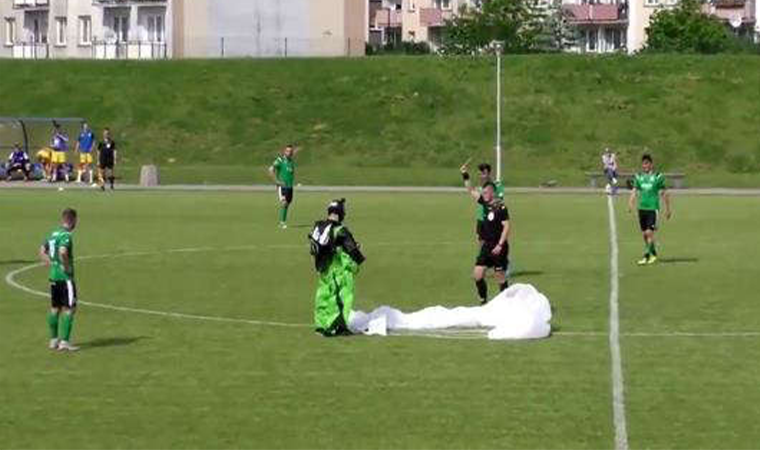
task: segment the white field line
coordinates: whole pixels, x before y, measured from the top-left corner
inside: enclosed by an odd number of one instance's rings
[[[615,210],[612,196],[607,196],[610,233],[610,286],[609,341],[611,357],[611,368],[613,407],[613,416],[615,432],[615,450],[628,450],[627,428],[625,412],[624,385],[620,344],[618,299],[619,295],[619,285],[618,250]]]
[[[193,320],[208,321],[278,327],[311,327],[306,323],[294,323],[201,315],[127,307],[83,301],[79,304],[116,311]],[[220,248],[206,247],[183,248],[153,251],[140,251],[115,254],[93,255],[76,258],[78,261],[96,259],[134,257],[179,253],[235,251],[263,249],[300,248],[304,246],[294,244],[290,245],[243,245]],[[486,338],[488,329],[454,329],[429,330],[427,331],[401,331],[390,333],[394,337],[414,337],[469,340]],[[653,332],[623,333],[622,336],[639,337],[704,337],[709,338],[760,337],[760,332],[750,331],[741,332]],[[49,298],[49,293],[32,289],[17,282],[16,277],[23,273],[43,266],[43,263],[34,263],[9,272],[4,281],[11,287],[38,297]],[[552,335],[572,337],[600,337],[607,336],[607,332],[595,331],[555,331]],[[372,245],[377,246],[429,246],[470,244],[469,242],[403,243],[380,242]]]

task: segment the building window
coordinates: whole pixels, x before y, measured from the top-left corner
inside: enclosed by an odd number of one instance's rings
[[[67,29],[67,19],[64,17],[59,17],[55,19],[56,21],[56,45],[62,46],[66,45],[67,41],[67,35],[66,37]]]
[[[32,20],[31,39],[33,43],[48,43],[47,28],[47,21],[43,21],[37,17]]]
[[[645,4],[648,6],[655,6],[660,4],[660,1],[658,0],[645,0]]]
[[[114,16],[114,23],[113,30],[117,42],[127,42],[129,34],[129,16]]]
[[[148,30],[148,41],[156,43],[164,42],[164,17],[161,15],[155,15],[153,16],[148,16],[147,20]]]
[[[5,18],[5,44],[10,46],[16,42],[16,26],[15,19],[11,18]]]
[[[79,16],[79,45],[90,45],[92,41],[92,22],[90,16]]]
[[[596,52],[597,50],[598,36],[598,31],[596,30],[589,30],[587,33],[587,51],[592,52]]]
[[[409,11],[416,11],[416,0],[409,0]]]
[[[437,9],[451,10],[451,0],[435,0],[434,4]]]

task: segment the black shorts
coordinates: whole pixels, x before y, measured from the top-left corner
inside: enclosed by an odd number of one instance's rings
[[[280,201],[284,201],[289,204],[292,202],[293,198],[293,189],[292,187],[288,187],[278,186],[278,197]]]
[[[114,166],[114,160],[112,159],[106,159],[104,160],[100,160],[98,165],[100,169],[109,169],[113,170]]]
[[[51,295],[51,306],[54,308],[75,308],[77,301],[76,286],[73,280],[67,281],[50,281]]]
[[[508,267],[509,259],[508,260],[509,250],[509,245],[507,242],[503,247],[502,252],[498,255],[493,255],[492,251],[496,244],[483,243],[476,259],[475,266],[482,266],[493,269],[498,272],[506,272]]]
[[[651,231],[657,230],[657,220],[658,212],[654,210],[639,210],[639,219],[641,231],[653,230]]]

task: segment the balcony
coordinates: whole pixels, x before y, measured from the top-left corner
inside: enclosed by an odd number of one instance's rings
[[[92,4],[96,6],[113,7],[113,6],[120,7],[126,7],[139,5],[140,6],[167,6],[167,0],[92,0]]]
[[[453,16],[453,12],[449,10],[444,10],[437,8],[420,8],[420,25],[427,27],[443,27],[448,19],[449,21]]]
[[[402,26],[401,12],[396,10],[392,10],[387,8],[381,8],[383,9],[378,9],[375,13],[374,19],[371,24],[375,29],[384,28],[397,28]]]
[[[167,47],[166,43],[162,42],[137,41],[121,42],[107,42],[99,41],[92,43],[92,55],[93,59],[151,60],[160,59],[168,59]]]
[[[713,15],[724,21],[730,22],[734,21],[740,25],[745,24],[751,24],[756,23],[757,19],[754,1],[736,0],[717,0],[703,6],[703,12]]]
[[[20,59],[48,59],[50,55],[49,52],[49,45],[46,43],[28,43],[18,42],[13,44],[12,52],[13,58]]]
[[[13,5],[14,9],[37,10],[45,10],[49,9],[49,0],[13,0]]]
[[[627,5],[623,4],[565,4],[562,8],[569,23],[575,25],[602,24],[623,24],[627,23]]]

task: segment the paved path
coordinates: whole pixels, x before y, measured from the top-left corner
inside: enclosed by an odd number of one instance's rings
[[[307,185],[295,187],[298,192],[367,192],[390,193],[463,193],[465,188],[457,187],[427,187],[405,186],[326,186]],[[274,192],[274,187],[270,185],[193,185],[185,184],[144,187],[133,184],[117,184],[117,190],[138,191],[200,191],[257,192]],[[61,187],[68,190],[91,190],[95,189],[85,184],[33,182],[27,183],[19,182],[0,182],[0,190],[55,190]],[[760,196],[760,189],[712,188],[689,188],[687,189],[671,189],[670,192],[675,195],[709,195],[732,196]],[[603,189],[584,187],[562,187],[544,188],[522,187],[507,187],[505,193],[551,194],[603,194]],[[620,195],[627,195],[627,191],[621,191]]]

